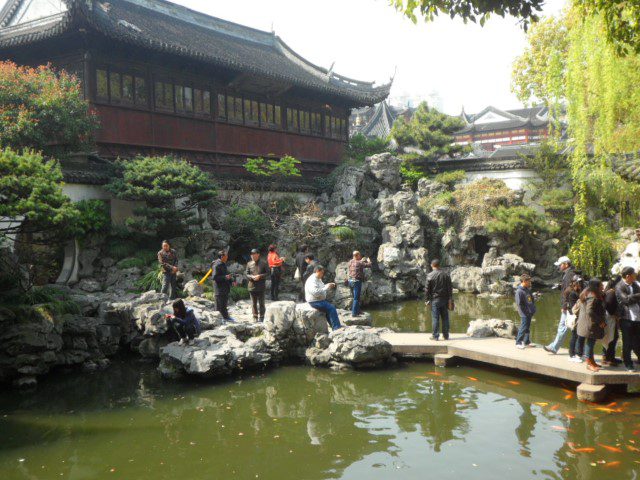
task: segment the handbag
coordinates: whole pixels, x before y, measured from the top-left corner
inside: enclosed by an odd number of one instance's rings
[[[568,329],[573,330],[574,330],[577,324],[577,318],[575,314],[571,313],[568,312],[566,317],[565,324]]]
[[[300,280],[301,278],[301,274],[300,269],[301,268],[297,267],[294,273],[294,279],[296,280]]]

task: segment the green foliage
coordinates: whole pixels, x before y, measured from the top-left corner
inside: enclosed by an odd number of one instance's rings
[[[409,184],[415,187],[420,179],[428,176],[421,167],[415,165],[408,160],[404,160],[400,166],[400,175],[404,182]]]
[[[133,268],[131,267],[145,268],[154,265],[157,261],[157,257],[155,252],[147,250],[137,250],[134,256],[122,259],[115,265],[119,268],[122,269]]]
[[[454,139],[453,134],[465,125],[460,118],[444,114],[433,108],[428,107],[427,103],[423,102],[418,107],[408,122],[401,116],[393,125],[391,135],[396,141],[400,147],[416,147],[423,151],[422,158],[429,160],[435,160],[443,156],[451,156],[465,151],[465,146],[453,144]]]
[[[466,172],[463,170],[455,170],[453,171],[445,172],[435,175],[434,181],[445,184],[451,189],[458,183],[463,182],[466,178]]]
[[[554,144],[550,142],[545,142],[540,145],[533,157],[524,157],[526,166],[534,170],[540,179],[537,185],[539,189],[546,190],[550,188],[559,188],[565,186],[570,180],[570,172],[568,159],[565,154],[560,153]]]
[[[434,208],[441,206],[451,205],[453,201],[453,193],[450,191],[446,191],[438,194],[427,197],[421,198],[419,202],[419,206],[424,214],[428,215]]]
[[[21,218],[25,220],[21,223],[0,223],[0,235],[14,234],[19,232],[47,234],[51,238],[56,237],[60,240],[71,237],[78,232],[77,226],[80,214],[76,207],[62,191],[62,172],[57,162],[45,160],[40,154],[29,151],[20,154],[8,147],[0,151],[0,218]]]
[[[470,21],[474,23],[478,22],[483,25],[492,13],[502,17],[509,15],[519,19],[525,29],[533,22],[538,21],[538,15],[544,4],[544,0],[440,0],[390,0],[390,3],[414,22],[420,17],[428,21],[432,21],[441,13],[452,18],[456,17],[460,18],[465,22]]]
[[[502,180],[482,178],[470,183],[461,185],[452,192],[453,202],[452,206],[460,219],[467,224],[478,226],[484,226],[494,218],[491,212],[501,206],[511,206],[515,199],[515,194]]]
[[[246,287],[238,286],[232,286],[230,292],[230,297],[232,301],[246,300],[250,298],[249,292],[247,288]]]
[[[519,19],[522,26],[526,31],[530,24],[537,22],[545,0],[389,0],[390,4],[415,22],[419,16],[429,21],[435,20],[439,13],[469,21],[483,25],[492,13],[502,17],[509,15]],[[573,4],[577,6],[577,11],[582,19],[594,16],[603,16],[603,37],[607,38],[609,42],[618,54],[640,53],[640,5],[636,2],[631,2],[627,0],[574,0]]]
[[[346,151],[346,157],[349,159],[354,161],[359,164],[364,162],[365,158],[377,154],[389,151],[390,144],[387,139],[382,139],[377,137],[369,138],[362,134],[354,134],[349,140]]]
[[[524,52],[514,61],[512,73],[512,91],[524,104],[534,104],[538,102],[543,102],[547,105],[553,105],[564,97],[564,86],[566,71],[567,52],[569,47],[566,24],[564,18],[549,17],[533,24],[527,35],[528,44]]]
[[[524,206],[500,206],[490,212],[494,219],[487,222],[486,227],[488,232],[509,236],[536,236],[542,233],[549,232],[551,228],[549,223],[544,216],[539,213],[533,208]]]
[[[106,202],[99,200],[83,200],[76,203],[75,205],[79,212],[78,227],[80,236],[85,236],[104,233],[109,231],[111,224],[111,219],[109,206]]]
[[[142,277],[136,282],[136,286],[141,292],[154,291],[158,291],[162,288],[163,271],[159,265],[158,268],[149,272]]]
[[[300,177],[301,173],[298,166],[302,163],[292,156],[286,155],[277,160],[273,159],[265,159],[261,157],[257,158],[248,158],[244,166],[248,172],[258,176],[273,177]]]
[[[617,256],[615,245],[615,235],[611,232],[605,224],[597,223],[582,227],[575,238],[570,250],[569,255],[578,270],[588,277],[604,277],[608,275],[611,267],[616,260]]]
[[[552,214],[555,216],[562,215],[568,215],[572,212],[574,195],[570,190],[556,189],[551,189],[543,192],[540,197],[539,203],[545,210],[545,212]]]
[[[346,226],[335,226],[330,229],[331,234],[333,235],[341,241],[353,240],[357,238],[357,232],[350,227]]]
[[[13,293],[5,296],[0,291],[0,304],[15,312],[26,307],[32,307],[37,306],[53,314],[61,315],[66,313],[75,314],[80,314],[80,308],[66,293],[61,290],[51,286],[43,286],[41,287],[34,287],[24,292],[17,294]]]
[[[136,217],[128,220],[127,225],[136,230],[167,238],[179,236],[185,233],[189,226],[199,222],[195,215],[197,209],[209,206],[216,194],[215,185],[206,173],[183,160],[167,157],[138,157],[134,159],[116,162],[119,175],[104,187],[122,200],[144,202],[144,206],[134,209]]]
[[[231,250],[240,254],[247,254],[253,248],[259,248],[271,242],[274,236],[272,225],[266,213],[256,204],[251,204],[246,206],[235,205],[230,209],[229,213],[224,222],[224,230],[229,233]]]
[[[10,62],[0,62],[0,146],[18,149],[29,148],[50,153],[63,149],[67,151],[80,151],[92,142],[93,135],[98,125],[97,118],[89,109],[88,103],[84,100],[81,86],[76,78],[62,71],[57,72],[48,66],[32,67],[20,67]]]

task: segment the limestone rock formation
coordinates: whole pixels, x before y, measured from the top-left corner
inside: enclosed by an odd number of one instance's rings
[[[494,336],[504,338],[515,338],[518,330],[516,326],[512,320],[494,319],[478,319],[470,322],[466,334],[470,337],[492,337]]]

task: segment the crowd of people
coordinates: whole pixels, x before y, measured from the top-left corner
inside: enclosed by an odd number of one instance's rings
[[[640,284],[637,280],[637,272],[631,267],[624,268],[621,274],[604,282],[596,278],[585,280],[579,275],[568,257],[562,256],[555,264],[562,274],[560,318],[554,340],[542,348],[552,354],[557,354],[568,336],[569,362],[585,363],[587,369],[596,372],[604,366],[614,366],[622,363],[629,372],[635,371],[632,352],[640,359]],[[244,273],[251,302],[254,322],[263,322],[265,314],[265,297],[269,278],[271,299],[277,302],[286,258],[280,256],[276,245],[269,245],[266,260],[258,249],[252,249]],[[324,313],[330,327],[334,330],[342,328],[337,309],[328,299],[328,293],[336,288],[336,283],[324,283],[326,270],[304,244],[294,258],[295,270],[294,278],[300,282],[300,297],[313,308]],[[455,309],[451,276],[441,268],[439,259],[433,259],[425,283],[425,302],[432,314],[432,340],[449,339],[449,313]],[[530,275],[524,273],[515,292],[515,304],[521,320],[515,342],[518,349],[525,349],[534,345],[531,341],[531,323],[536,311],[536,302]],[[228,252],[220,251],[211,266],[216,307],[225,322],[236,321],[229,315],[228,304],[231,288],[235,283],[234,276],[227,270]],[[352,294],[351,315],[361,316],[361,297],[366,268],[370,268],[373,264],[358,251],[354,251],[348,266],[348,274],[344,284],[350,287]],[[184,342],[192,341],[199,331],[199,324],[191,309],[186,308],[182,300],[176,300],[173,305],[174,314],[169,316],[170,329]],[[172,299],[177,298],[176,279],[178,272],[178,255],[165,240],[157,256],[163,274],[162,291]],[[602,342],[602,359],[599,365],[595,359],[595,346],[597,341]],[[622,361],[616,358],[616,345],[622,336]]]
[[[244,273],[251,302],[253,319],[257,322],[263,322],[266,310],[265,299],[267,287],[267,279],[270,279],[270,299],[278,302],[280,286],[284,273],[284,266],[286,259],[278,254],[277,246],[273,244],[268,247],[268,254],[265,261],[259,249],[252,249]],[[336,331],[342,327],[336,307],[327,299],[328,293],[337,287],[335,283],[324,283],[326,268],[319,264],[306,245],[302,245],[295,258],[296,271],[293,278],[301,280],[301,296],[311,307],[324,313],[331,328]],[[227,251],[219,251],[211,265],[211,272],[216,308],[225,322],[236,322],[229,314],[228,307],[231,288],[236,282],[234,276],[228,272],[227,264],[229,257]],[[348,279],[344,282],[350,287],[352,294],[352,316],[362,316],[360,302],[365,274],[364,270],[372,265],[370,259],[364,258],[359,251],[354,251],[348,266]],[[178,255],[166,239],[157,255],[162,271],[162,283],[161,292],[167,294],[172,301],[177,298]],[[170,328],[180,339],[181,343],[193,341],[194,333],[201,328],[191,309],[186,308],[182,300],[178,299],[173,304],[174,314],[167,316]]]

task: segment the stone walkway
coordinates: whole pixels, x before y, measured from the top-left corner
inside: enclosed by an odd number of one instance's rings
[[[428,333],[389,333],[381,336],[391,344],[393,352],[400,356],[433,356],[437,365],[446,366],[453,364],[458,359],[464,359],[578,383],[578,398],[595,401],[601,400],[605,396],[607,387],[624,389],[629,384],[640,384],[640,373],[627,372],[622,366],[604,368],[596,373],[588,371],[584,364],[568,362],[568,351],[562,348],[557,355],[550,354],[540,347],[521,350],[516,348],[513,340],[493,337],[487,338],[476,338],[468,337],[464,334],[451,334],[449,341],[433,341]]]

